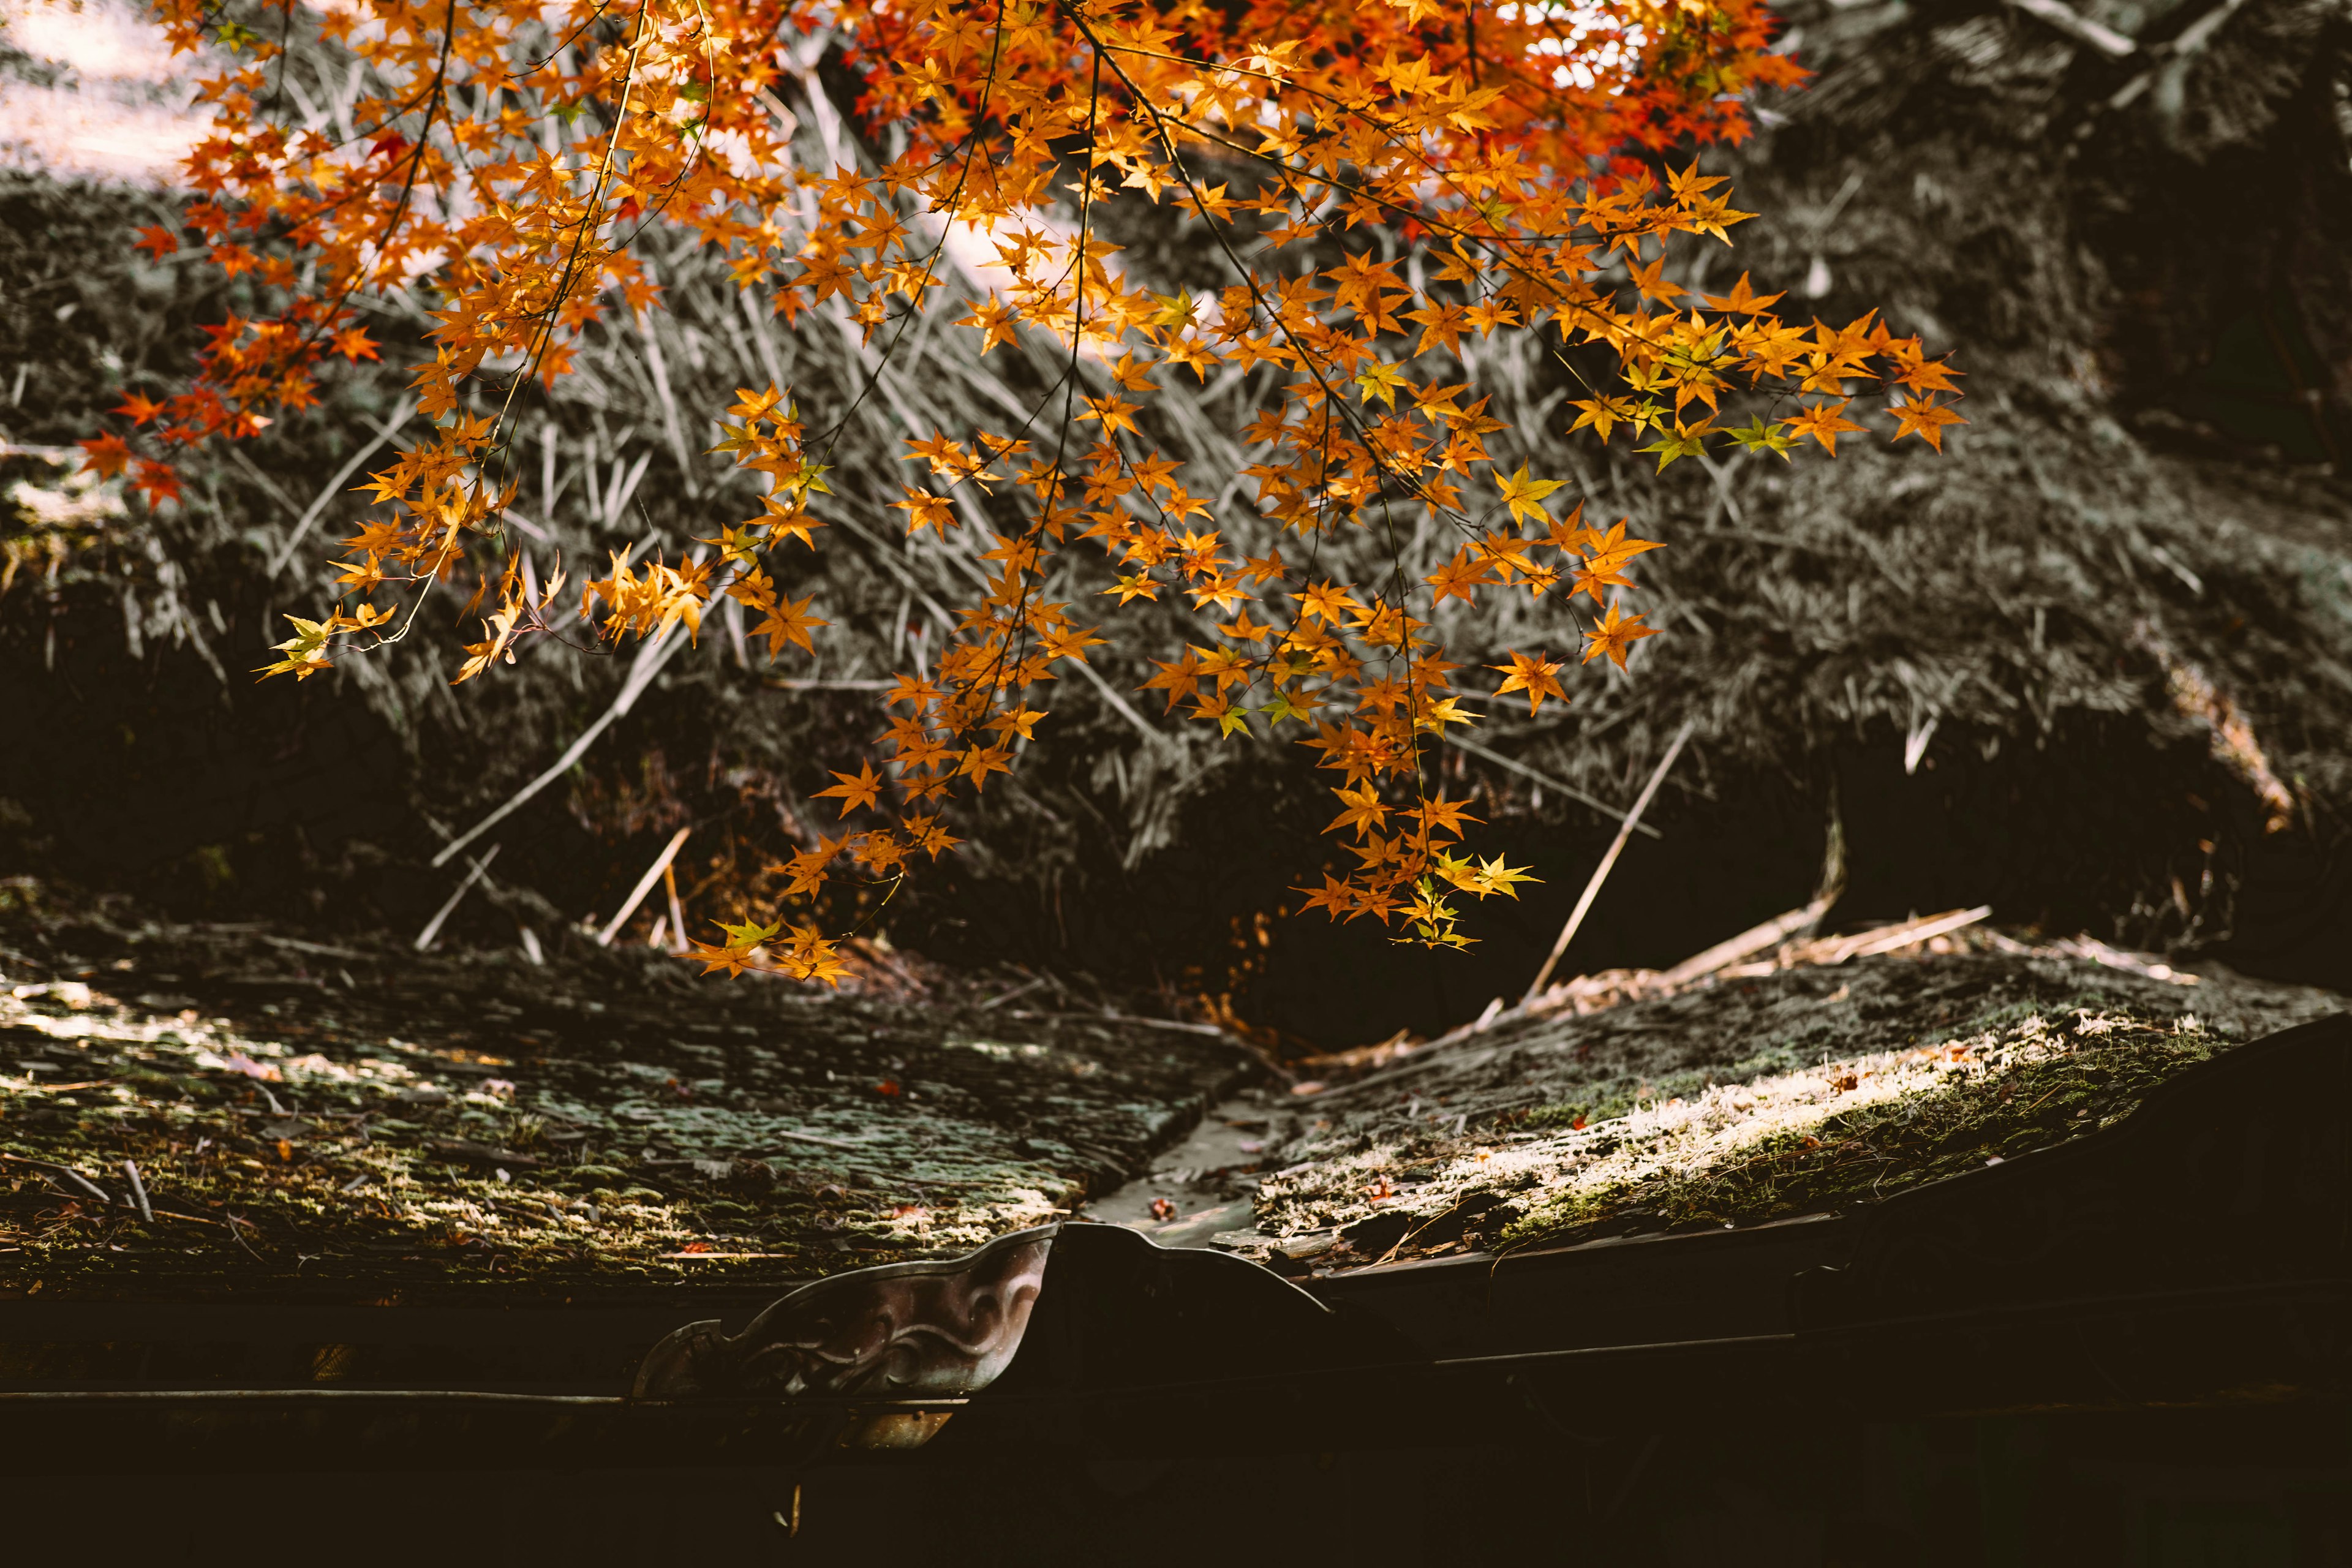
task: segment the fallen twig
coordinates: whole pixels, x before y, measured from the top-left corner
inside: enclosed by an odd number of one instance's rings
[[[1829,906],[1827,899],[1817,899],[1804,907],[1793,910],[1713,946],[1664,972],[1659,977],[1661,984],[1682,984],[1748,958],[1750,954],[1774,945],[1819,921]]]
[[[859,1149],[866,1146],[860,1142],[841,1140],[794,1131],[777,1129],[770,1129],[769,1135],[845,1149]]]
[[[376,437],[355,453],[326,484],[310,505],[301,512],[292,531],[267,569],[266,578],[273,581],[289,562],[316,520],[331,501],[344,493],[343,484],[395,436],[417,405],[413,398],[404,396],[386,423],[378,426]]]
[[[437,1154],[493,1165],[513,1165],[526,1168],[538,1166],[541,1163],[536,1156],[488,1145],[471,1140],[432,1140],[432,1146]]]
[[[681,954],[689,951],[689,941],[680,899],[676,883],[674,862],[663,865],[662,879],[666,892],[671,928],[668,948],[671,952]],[[684,837],[681,829],[680,842]]]
[[[89,1179],[68,1165],[15,1154],[0,1153],[0,1159],[28,1164],[66,1176],[107,1205],[111,1205],[113,1202],[110,1196]]]
[[[155,1216],[135,1162],[126,1159],[123,1163],[123,1168],[129,1179],[134,1197],[145,1221],[152,1225],[154,1221]]]
[[[1523,998],[1523,1005],[1540,994],[1643,814],[1695,728],[1695,721],[1687,721],[1682,725],[1622,824]]]
[[[265,1261],[246,1237],[244,1232],[247,1227],[253,1227],[253,1222],[242,1215],[232,1214],[227,1216],[226,1224],[234,1239],[257,1262]]]
[[[462,900],[467,891],[486,875],[488,866],[496,858],[502,845],[493,845],[479,859],[469,858],[470,870],[415,940],[415,949],[420,952],[427,950],[437,936],[445,922]]]
[[[1463,738],[1448,734],[1444,736],[1446,743],[1553,789],[1606,816],[1622,822],[1632,822],[1632,814],[1620,810],[1565,783],[1504,754]],[[1654,827],[1644,824],[1632,823],[1634,829],[1654,839],[1662,839],[1663,836]]]
[[[681,827],[675,835],[633,889],[612,920],[596,939],[599,946],[609,947],[621,927],[635,912],[671,863],[690,832],[690,827]]]
[[[978,1004],[979,1010],[989,1010],[1036,989],[1046,984],[1045,977],[1039,976]]]
[[[2123,59],[2137,52],[2137,46],[2133,39],[2085,16],[2059,0],[2008,0],[2014,8],[2033,16],[2058,32],[2101,51],[2111,58]]]

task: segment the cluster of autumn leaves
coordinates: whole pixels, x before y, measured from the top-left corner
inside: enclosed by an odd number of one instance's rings
[[[883,879],[951,847],[940,803],[1009,769],[1042,719],[1045,685],[1103,640],[1045,584],[1093,576],[1111,601],[1179,610],[1195,633],[1144,685],[1223,733],[1289,726],[1333,773],[1353,868],[1306,894],[1309,908],[1396,923],[1423,942],[1463,944],[1453,895],[1511,894],[1528,873],[1463,851],[1467,808],[1427,791],[1422,752],[1469,713],[1435,624],[1446,601],[1515,590],[1555,598],[1560,637],[1618,666],[1651,629],[1625,607],[1629,565],[1654,544],[1554,500],[1563,486],[1488,449],[1530,440],[1493,416],[1471,370],[1482,340],[1526,332],[1583,392],[1570,432],[1626,433],[1663,468],[1719,441],[1777,454],[1854,431],[1857,383],[1888,387],[1897,433],[1941,445],[1953,374],[1871,316],[1843,327],[1784,323],[1745,275],[1727,295],[1695,295],[1664,275],[1671,237],[1722,240],[1739,220],[1717,179],[1640,153],[1745,134],[1745,95],[1798,79],[1759,0],[1610,0],[1593,6],[1099,0],[735,0],[441,7],[363,0],[327,14],[327,38],[371,73],[352,138],[290,131],[272,117],[281,47],[242,33],[236,63],[208,88],[222,127],[192,158],[195,242],[280,291],[278,316],[224,323],[187,397],[132,412],[165,444],[242,432],[303,399],[317,358],[373,352],[347,322],[353,294],[399,284],[437,291],[434,356],[414,381],[432,429],[370,483],[390,515],[351,536],[341,582],[359,605],[300,621],[268,672],[307,676],[397,637],[424,597],[497,536],[517,398],[567,372],[572,342],[609,299],[634,311],[655,297],[626,241],[655,218],[690,226],[783,319],[829,312],[887,359],[951,268],[950,237],[990,243],[963,317],[984,353],[1025,347],[1058,369],[1017,429],[935,432],[908,443],[920,474],[895,504],[909,535],[985,530],[985,585],[931,667],[904,672],[887,696],[886,765],[835,773],[845,829],[793,858],[788,897],[812,895],[849,862]],[[742,602],[772,656],[813,647],[814,592],[793,595],[790,545],[814,548],[839,421],[812,428],[782,387],[739,393],[718,449],[764,485],[763,507],[675,564],[616,554],[577,608],[610,641],[693,634],[718,595]],[[856,109],[887,154],[877,171],[803,166],[776,87],[789,75],[818,95],[811,38],[831,41],[865,89]],[[1134,204],[1166,206],[1231,279],[1214,291],[1159,291],[1103,237],[1108,215]],[[565,613],[514,556],[479,579],[485,626],[458,679],[480,675]],[[1223,473],[1153,403],[1166,377],[1183,373],[1247,398],[1246,464]],[[699,951],[712,966],[829,976],[839,960],[818,928],[746,917]],[[1445,538],[1440,555],[1349,582],[1325,564],[1354,529]],[[1565,654],[1506,650],[1493,695],[1565,703]],[[223,36],[204,0],[163,0],[178,40]]]

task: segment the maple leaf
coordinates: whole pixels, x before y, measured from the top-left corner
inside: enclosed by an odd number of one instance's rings
[[[1344,624],[1363,610],[1363,606],[1345,586],[1328,581],[1305,588],[1299,595],[1302,615],[1334,625]]]
[[[1501,498],[1509,510],[1513,521],[1546,517],[1541,503],[1544,499],[1564,487],[1565,481],[1536,479],[1529,477],[1527,464],[1523,463],[1516,473],[1497,481]]]
[[[1157,600],[1161,586],[1143,573],[1134,573],[1118,577],[1112,586],[1099,591],[1106,595],[1117,595],[1122,605],[1139,597],[1150,600]]]
[[[294,673],[299,682],[330,667],[322,651],[330,634],[323,624],[287,614],[285,617],[295,627],[295,636],[274,647],[286,657],[256,671],[265,679],[282,674]]]
[[[1497,892],[1515,900],[1517,896],[1516,888],[1519,883],[1541,881],[1529,874],[1526,868],[1509,868],[1499,855],[1479,865],[1471,889],[1482,897]]]
[[[1723,432],[1747,452],[1768,451],[1787,460],[1795,442],[1779,422],[1768,423],[1759,415],[1748,426],[1727,427]]]
[[[1630,399],[1601,397],[1593,399],[1571,401],[1570,405],[1581,411],[1578,419],[1570,427],[1569,434],[1588,426],[1595,428],[1603,442],[1607,442],[1616,424],[1632,421],[1635,416],[1635,406]]]
[[[143,458],[137,461],[132,472],[132,486],[141,492],[150,508],[167,500],[176,500],[181,492],[181,482],[176,473],[166,464]]]
[[[1621,670],[1626,667],[1626,651],[1640,638],[1658,635],[1655,629],[1643,626],[1640,616],[1626,616],[1619,605],[1612,603],[1593,630],[1586,634],[1588,643],[1583,654],[1583,661],[1589,663],[1594,657],[1605,654]]]
[[[1948,425],[1968,423],[1950,408],[1923,397],[1915,397],[1912,401],[1889,405],[1888,410],[1897,421],[1898,427],[1893,439],[1898,440],[1906,435],[1918,435],[1933,448],[1940,451],[1943,428]]]
[[[773,659],[788,643],[808,651],[814,650],[810,632],[831,623],[814,616],[808,608],[814,598],[814,593],[796,601],[782,598],[766,609],[764,619],[752,629],[751,635],[764,637],[769,640],[769,657]]]
[[[1353,826],[1360,836],[1369,835],[1385,821],[1389,809],[1379,800],[1377,787],[1368,782],[1353,791],[1344,788],[1332,791],[1343,804],[1344,809],[1324,831],[1328,832]]]
[[[1658,439],[1651,445],[1635,448],[1642,453],[1658,455],[1657,472],[1682,458],[1700,456],[1704,451],[1704,437],[1713,431],[1712,420],[1687,428],[1678,423],[1668,428],[1662,426],[1658,432]]]
[[[839,815],[845,818],[852,809],[875,805],[883,778],[872,769],[870,763],[861,763],[857,773],[834,772],[833,776],[840,782],[830,787],[814,792],[814,798],[840,797],[842,801]]]
[[[1480,820],[1469,813],[1466,802],[1448,800],[1442,796],[1424,799],[1410,809],[1409,815],[1419,820],[1429,834],[1459,837],[1464,825]]]
[[[1046,716],[1041,711],[1020,707],[1002,714],[990,721],[988,727],[998,731],[1000,734],[1013,733],[1023,742],[1029,740],[1035,724]]]
[[[356,363],[361,359],[375,360],[380,358],[379,346],[362,329],[354,327],[337,331],[332,340],[334,352],[342,354],[349,362]]]
[[[955,524],[953,507],[946,499],[911,487],[904,487],[904,499],[890,504],[894,510],[902,510],[908,513],[907,531],[911,537],[927,527],[934,529],[943,537]]]
[[[1717,310],[1754,316],[1759,315],[1784,296],[1780,294],[1756,295],[1751,290],[1748,274],[1744,270],[1729,295],[1724,297],[1702,296],[1706,306]]]
[[[1336,919],[1351,912],[1356,894],[1354,885],[1326,873],[1322,888],[1316,889],[1294,887],[1291,890],[1305,896],[1301,910],[1321,908],[1332,918]]]
[[[963,841],[938,827],[934,817],[926,816],[908,816],[903,825],[914,845],[927,851],[933,860]]]
[[[1787,420],[1788,426],[1798,435],[1811,437],[1834,456],[1838,435],[1863,429],[1864,426],[1843,416],[1850,400],[1841,399],[1810,405]]]
[[[1010,773],[1013,754],[1010,748],[1003,745],[970,747],[960,753],[961,760],[958,773],[973,779],[975,789],[983,788],[990,772]]]
[[[1557,698],[1564,704],[1570,701],[1556,678],[1563,665],[1545,659],[1540,653],[1531,656],[1513,651],[1510,664],[1487,667],[1504,674],[1506,678],[1496,691],[1497,698],[1517,691],[1525,691],[1529,697],[1531,716],[1539,710],[1542,700],[1548,696]]]
[[[82,439],[77,443],[85,455],[85,462],[103,478],[114,478],[122,474],[131,459],[131,450],[120,437],[110,435]]]
[[[1672,304],[1675,298],[1688,291],[1681,286],[1661,277],[1665,259],[1664,249],[1646,267],[1628,259],[1628,275],[1641,295],[1665,304]]]
[[[1300,695],[1277,686],[1272,693],[1270,700],[1255,710],[1266,717],[1270,727],[1287,718],[1311,723],[1311,706],[1306,704]]]
[[[1898,364],[1895,380],[1907,391],[1918,395],[1940,391],[1956,392],[1950,378],[1963,374],[1950,368],[1946,362],[1912,360]]]
[[[1459,550],[1452,562],[1423,579],[1435,589],[1432,604],[1443,604],[1450,595],[1475,604],[1476,584],[1490,580],[1488,560],[1472,557],[1468,546]]]
[[[1418,738],[1468,721],[1403,587],[1467,601],[1488,581],[1608,596],[1647,542],[1544,517],[1557,482],[1502,470],[1486,440],[1507,430],[1471,365],[1477,340],[1552,325],[1602,363],[1572,430],[1628,428],[1664,466],[1696,453],[1718,420],[1739,447],[1782,455],[1808,435],[1833,454],[1850,381],[1901,389],[1896,433],[1938,443],[1956,374],[1870,313],[1843,327],[1785,325],[1748,277],[1693,311],[1664,272],[1671,234],[1716,237],[1746,217],[1687,150],[1746,134],[1750,90],[1798,83],[1761,0],[1641,12],[1659,47],[1627,47],[1629,15],[1573,30],[1546,7],[1485,7],[1462,29],[1435,0],[1299,13],[1262,1],[1180,11],[1087,3],[986,13],[943,0],[869,0],[654,23],[641,7],[574,51],[544,49],[573,23],[514,0],[320,20],[387,107],[341,150],[266,86],[278,44],[194,0],[157,0],[178,47],[210,37],[243,58],[200,89],[216,128],[190,154],[191,201],[138,245],[251,279],[246,312],[208,327],[186,392],[121,405],[164,449],[247,437],[317,403],[323,363],[379,355],[350,312],[372,292],[412,289],[436,300],[428,355],[411,374],[426,430],[360,489],[400,520],[360,526],[336,577],[343,591],[417,593],[453,577],[509,503],[514,366],[555,390],[596,324],[635,318],[672,444],[709,414],[673,405],[650,316],[659,288],[630,242],[662,225],[715,249],[709,279],[739,290],[754,328],[824,310],[867,363],[814,439],[784,392],[738,390],[714,451],[767,484],[762,516],[717,526],[716,561],[615,563],[579,602],[604,638],[695,631],[725,569],[730,601],[757,611],[769,658],[814,647],[813,596],[785,597],[762,561],[829,521],[826,457],[877,397],[901,416],[938,313],[960,320],[981,355],[1013,343],[1071,355],[1058,391],[987,382],[1023,433],[909,442],[935,482],[902,492],[908,534],[950,537],[969,484],[982,492],[994,548],[935,552],[979,585],[962,605],[927,605],[945,633],[890,689],[888,745],[910,808],[985,785],[1043,717],[1024,697],[1102,640],[1045,595],[1100,567],[1069,547],[1099,544],[1117,603],[1160,601],[1151,626],[1216,611],[1215,647],[1187,647],[1144,684],[1225,735],[1296,718],[1344,785],[1359,869],[1306,898],[1336,917],[1405,924],[1404,941],[1465,947],[1449,894],[1509,892],[1525,871],[1431,846],[1463,830],[1458,805],[1421,795]],[[808,166],[770,89],[783,64],[770,40],[824,29],[865,121],[891,133],[881,167]],[[1353,580],[1293,574],[1260,534],[1331,538],[1402,506],[1471,542],[1419,583],[1379,544]],[[1176,231],[1240,270],[1218,293],[1141,287],[1107,235],[1155,230],[1141,208],[1173,195]],[[793,853],[787,898],[814,892],[844,852],[883,876],[955,845],[929,816]],[[1181,365],[1234,402],[1234,462],[1188,431],[1180,453],[1142,416],[1159,369]],[[825,983],[845,973],[842,945],[815,927],[744,925],[698,955]],[[383,626],[394,612],[370,603],[299,626],[271,673],[315,674],[340,638]],[[465,672],[481,672],[553,603],[553,588],[524,598],[511,563]],[[947,248],[984,235],[997,252],[975,300],[927,302]],[[94,433],[88,462],[165,499],[170,471]],[[1194,147],[1259,160],[1248,195],[1198,181]],[[1511,653],[1505,691],[1565,700],[1554,661]],[[1585,650],[1615,661],[1647,629],[1611,603]],[[1415,385],[1392,342],[1411,335],[1412,354],[1463,365],[1464,384]],[[884,777],[864,762],[826,795],[878,810]],[[1464,499],[1491,468],[1509,524],[1486,530]],[[1748,412],[1776,382],[1818,399],[1790,420]],[[1383,838],[1381,789],[1412,792],[1412,830]],[[1066,181],[1078,224],[1044,216]]]
[[[1407,385],[1407,378],[1401,366],[1375,363],[1368,366],[1354,378],[1361,400],[1368,403],[1376,400],[1385,406],[1393,406],[1397,389]]]

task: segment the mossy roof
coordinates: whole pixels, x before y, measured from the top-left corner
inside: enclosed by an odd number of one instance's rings
[[[331,945],[267,927],[169,926],[93,903],[68,910],[20,882],[0,888],[0,1288],[123,1298],[298,1297],[423,1300],[493,1288],[514,1295],[621,1296],[688,1281],[760,1293],[843,1268],[961,1249],[1052,1216],[1120,1179],[1234,1079],[1246,1057],[1213,1030],[1140,1019],[817,994],[781,982],[693,980],[689,967],[658,953],[574,953],[535,967],[520,954],[419,954],[394,939]],[[139,1211],[125,1163],[136,1165],[154,1218]]]
[[[781,984],[698,982],[660,954],[428,955],[390,941],[338,946],[256,926],[167,926],[88,900],[68,909],[21,882],[0,892],[0,1289],[142,1300],[656,1299],[683,1284],[750,1299],[840,1268],[957,1250],[1075,1208],[1131,1176],[1245,1075],[1245,1054],[1211,1031],[1128,1017],[810,994]],[[1244,1255],[1330,1269],[1377,1260],[1767,1220],[1858,1205],[1914,1184],[2112,1126],[2153,1085],[2231,1047],[2342,1007],[2340,996],[2214,973],[2162,978],[2002,942],[2010,949],[1893,955],[1737,979],[1585,1015],[1517,1017],[1350,1085],[1279,1100],[1253,1165],[1222,1173],[1255,1222],[1217,1238]],[[125,1163],[137,1165],[154,1218],[138,1211]]]
[[[2149,1089],[2215,1053],[2345,1007],[2342,996],[2216,973],[2163,978],[2002,942],[2011,950],[1895,954],[1744,978],[1580,1016],[1522,1018],[1350,1084],[1297,1099],[1253,1177],[1255,1226],[1223,1234],[1218,1244],[1265,1259],[1285,1253],[1323,1269],[1469,1249],[1567,1244],[1612,1235],[1748,1224],[1850,1208],[1932,1179],[2095,1132],[2126,1118]]]

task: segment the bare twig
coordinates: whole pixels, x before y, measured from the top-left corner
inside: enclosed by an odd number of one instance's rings
[[[2114,58],[2122,59],[2138,52],[2135,40],[2084,16],[2061,0],[2008,0],[2011,5],[2064,35],[2091,47]]]
[[[1679,985],[1706,975],[1774,945],[1818,921],[1829,906],[1828,900],[1817,899],[1807,905],[1787,912],[1692,956],[1660,974],[1661,984]]]
[[[1677,732],[1618,832],[1522,1000],[1532,1001],[1544,988],[1643,814],[1694,730],[1695,721],[1686,721]]]
[[[254,1226],[254,1223],[243,1215],[231,1214],[227,1215],[227,1226],[233,1237],[244,1250],[257,1262],[264,1261],[247,1238],[244,1233],[247,1228]]]
[[[1633,822],[1629,813],[1621,811],[1562,781],[1542,773],[1504,754],[1465,739],[1448,734],[1444,738],[1449,744],[1557,791],[1621,822]],[[1659,840],[1663,836],[1649,825],[1633,823],[1634,830]]]
[[[597,938],[599,946],[609,947],[621,927],[635,911],[656,882],[660,880],[690,832],[690,827],[681,827],[675,835],[633,889],[617,912]]]
[[[54,1162],[0,1152],[0,1159],[33,1165],[69,1178],[86,1191],[110,1206],[113,1201],[108,1194],[71,1167]]]
[[[291,533],[268,567],[267,578],[273,581],[285,566],[325,508],[342,491],[344,484],[377,452],[392,440],[417,406],[413,398],[404,397],[387,422],[377,426],[377,437],[355,453],[321,489],[308,508],[302,510]]]
[[[980,1010],[989,1010],[1034,990],[1047,984],[1044,976],[1033,979],[978,1004]]]
[[[782,1129],[770,1129],[768,1135],[844,1149],[857,1149],[865,1146],[857,1142],[835,1139],[809,1133]]]
[[[1986,919],[1991,911],[1989,904],[1916,920],[1846,940],[1853,944],[1848,951],[1850,956],[1869,956],[1894,952],[1950,932]]]
[[[135,1162],[125,1160],[122,1165],[131,1184],[133,1195],[145,1221],[152,1225],[155,1216]]]
[[[667,894],[671,930],[670,951],[682,953],[688,950],[688,940],[681,902],[676,883],[674,863],[663,866],[662,878]]]
[[[448,917],[452,914],[470,889],[484,877],[490,862],[495,859],[502,845],[494,845],[478,860],[469,857],[470,871],[420,932],[414,944],[416,951],[425,952],[432,945]]]

